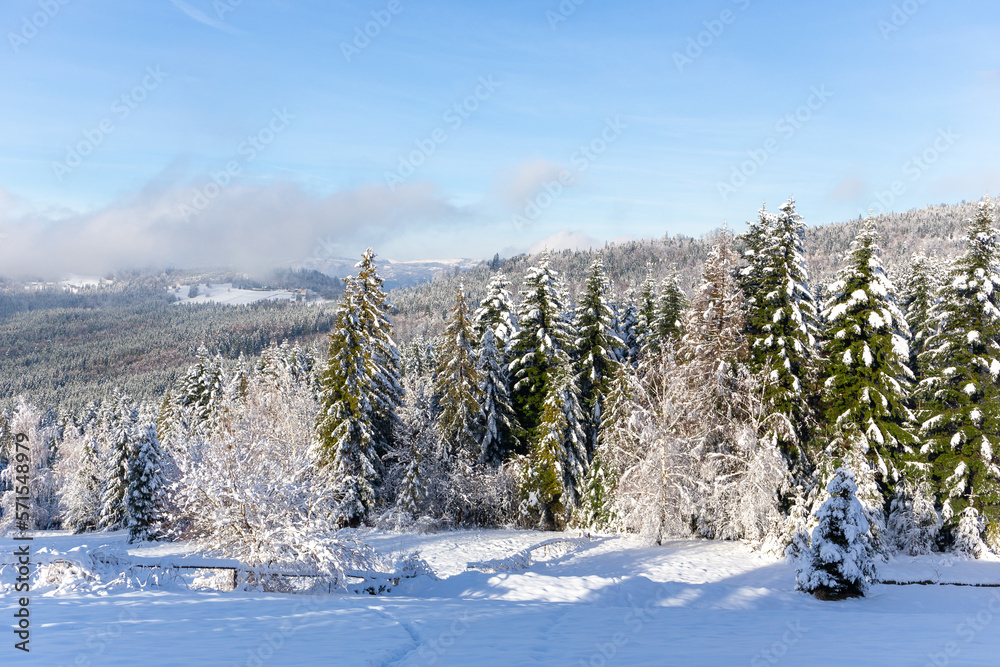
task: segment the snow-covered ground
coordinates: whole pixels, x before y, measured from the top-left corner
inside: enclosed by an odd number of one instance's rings
[[[683,540],[657,547],[620,537],[598,537],[536,551],[529,567],[496,573],[467,569],[467,563],[515,563],[514,554],[558,535],[523,530],[459,531],[425,535],[360,530],[354,535],[387,555],[418,551],[438,575],[407,580],[390,593],[377,596],[342,594],[316,596],[186,590],[181,586],[65,594],[45,586],[31,597],[31,654],[13,650],[14,636],[8,633],[0,652],[2,665],[456,665],[480,667],[487,665],[1000,665],[1000,588],[941,585],[875,585],[868,598],[826,603],[794,591],[794,564],[757,555],[738,543]],[[1000,584],[1000,562],[959,560],[938,556],[897,559],[881,568],[882,577],[890,580]],[[39,533],[31,547],[43,559],[48,553],[125,548],[123,534],[72,535]],[[164,562],[192,556],[182,544],[127,546],[129,559],[145,562]],[[8,590],[0,605],[9,620],[16,601]],[[15,542],[1,539],[2,561],[10,563]],[[10,584],[9,570],[0,582]]]
[[[171,288],[167,292],[177,297],[177,304],[220,303],[232,305],[245,305],[267,300],[295,301],[297,295],[293,292],[288,290],[254,290],[234,288],[231,283],[222,283],[220,284],[212,284],[210,288],[203,284],[198,285],[198,292],[197,296],[189,298],[190,285],[182,285]]]

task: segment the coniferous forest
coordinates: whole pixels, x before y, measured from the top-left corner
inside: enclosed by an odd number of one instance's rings
[[[724,227],[702,240],[664,238],[659,248],[638,242],[587,253],[555,253],[501,260],[419,287],[386,293],[373,250],[366,251],[335,306],[209,309],[216,322],[240,321],[259,332],[260,343],[227,345],[207,323],[193,358],[160,392],[89,386],[48,405],[23,393],[0,418],[0,529],[12,528],[16,479],[12,433],[31,434],[32,529],[127,529],[132,539],[198,539],[211,548],[253,563],[275,563],[320,570],[346,557],[329,538],[343,527],[432,530],[453,527],[519,526],[551,531],[568,528],[638,534],[656,543],[679,535],[748,542],[768,551],[800,557],[799,587],[823,598],[862,595],[871,581],[873,558],[947,550],[977,557],[1000,547],[1000,299],[1000,235],[995,204],[988,198],[956,209],[968,215],[959,234],[942,222],[944,252],[904,254],[906,219],[867,218],[831,228],[807,229],[792,198],[772,210],[764,207],[739,237]],[[123,295],[43,295],[66,303],[33,316],[71,321],[80,300],[113,302]],[[35,312],[25,297],[7,297],[8,325]],[[825,264],[839,235],[845,242],[836,267]],[[892,234],[893,252],[885,253],[885,228]]]

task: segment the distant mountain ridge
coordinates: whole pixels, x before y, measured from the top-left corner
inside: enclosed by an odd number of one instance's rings
[[[391,289],[409,287],[432,281],[438,278],[466,270],[480,264],[482,260],[455,258],[457,259],[440,259],[401,261],[379,258],[379,274],[385,281],[386,288]],[[296,267],[316,270],[332,277],[341,278],[356,274],[355,268],[358,258],[330,257],[326,258],[311,258],[297,263]]]

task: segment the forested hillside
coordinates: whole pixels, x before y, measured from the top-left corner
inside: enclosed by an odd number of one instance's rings
[[[139,400],[157,400],[172,384],[180,372],[195,360],[194,350],[201,344],[229,359],[256,356],[272,342],[291,341],[310,342],[328,332],[333,322],[334,305],[263,302],[246,306],[207,304],[178,306],[171,303],[166,292],[158,287],[144,287],[126,282],[115,288],[85,289],[73,293],[56,288],[38,291],[0,290],[0,405],[11,407],[15,397],[22,394],[36,404],[78,407],[107,395],[117,385]]]
[[[649,276],[657,283],[671,271],[676,269],[682,289],[689,294],[699,280],[702,266],[711,247],[709,237],[665,236],[659,239],[646,239],[617,244],[608,244],[601,252],[615,299],[625,300],[628,288],[637,289]],[[500,268],[511,280],[516,291],[533,259],[525,254],[507,259],[497,258],[463,273],[444,277],[431,283],[390,291],[390,297],[396,309],[395,322],[400,340],[405,341],[415,336],[432,337],[442,330],[445,312],[451,307],[454,292],[460,281],[471,300],[482,298],[492,272]],[[913,253],[937,254],[944,258],[953,257],[960,250],[963,223],[975,214],[977,203],[963,203],[952,205],[940,205],[874,217],[882,238],[883,260],[890,274],[896,275]],[[860,220],[818,225],[806,220],[804,247],[806,265],[813,285],[820,288],[832,279],[858,228]],[[552,266],[562,274],[574,298],[585,279],[594,252],[563,251],[550,253]],[[747,220],[752,220],[757,213],[746,211]],[[737,246],[742,248],[742,240],[737,238]]]

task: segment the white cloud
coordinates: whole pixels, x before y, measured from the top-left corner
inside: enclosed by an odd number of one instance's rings
[[[255,271],[325,253],[355,255],[367,245],[377,245],[415,233],[466,225],[472,215],[448,203],[429,184],[406,184],[392,192],[380,185],[367,185],[325,196],[315,195],[290,182],[267,185],[230,185],[200,212],[186,221],[182,208],[191,204],[196,187],[149,188],[97,211],[82,213],[33,209],[0,187],[0,275],[54,277],[70,272],[91,275],[126,268],[205,266],[227,266]]]
[[[510,210],[519,210],[523,208],[528,200],[534,197],[547,182],[557,181],[560,173],[565,170],[564,166],[542,159],[532,159],[523,161],[514,167],[500,172],[497,177],[494,191],[500,202]]]

